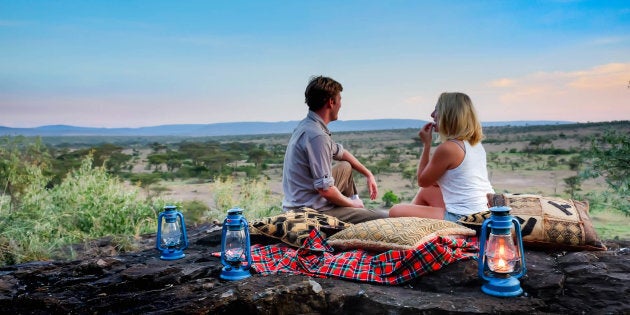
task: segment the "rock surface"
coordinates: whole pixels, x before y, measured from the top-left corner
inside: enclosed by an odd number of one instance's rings
[[[159,260],[159,254],[153,247],[155,243],[154,235],[144,236],[138,251],[117,254],[107,239],[96,242],[78,260],[34,262],[0,268],[0,313],[5,314],[289,314],[495,314],[551,313],[570,314],[630,314],[630,241],[605,242],[610,250],[603,252],[568,252],[550,253],[526,250],[527,275],[520,282],[526,294],[515,298],[499,298],[486,295],[479,290],[481,283],[477,276],[477,262],[472,260],[458,262],[401,286],[387,286],[333,279],[326,279],[282,274],[269,276],[254,275],[244,280],[232,282],[221,280],[219,276],[222,266],[219,259],[210,255],[220,250],[220,230],[211,224],[188,228],[190,246],[185,252],[187,257],[174,261]]]

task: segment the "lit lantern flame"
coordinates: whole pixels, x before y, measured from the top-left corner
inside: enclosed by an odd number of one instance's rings
[[[523,290],[518,279],[525,275],[526,271],[525,260],[522,242],[522,233],[519,221],[509,214],[510,208],[505,206],[496,206],[490,208],[491,216],[482,223],[480,238],[480,247],[478,259],[478,276],[484,280],[481,290],[485,293],[493,296],[502,297],[515,297],[523,294]]]
[[[496,235],[491,233],[487,243],[486,255],[488,263],[488,268],[492,271],[498,273],[509,273],[513,272],[516,264],[520,259],[519,254],[512,240],[511,235]]]

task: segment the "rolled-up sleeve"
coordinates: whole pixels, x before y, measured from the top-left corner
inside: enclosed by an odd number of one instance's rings
[[[332,157],[333,159],[338,161],[342,159],[343,158],[344,150],[343,146],[341,144],[333,142],[332,148],[333,146]]]
[[[326,176],[328,177],[319,178],[314,181],[313,185],[315,189],[321,189],[326,190],[329,188],[334,185],[335,181],[334,182],[334,178],[330,177]]]

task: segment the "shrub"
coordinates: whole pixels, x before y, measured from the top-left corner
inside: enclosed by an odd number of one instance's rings
[[[83,159],[79,168],[70,172],[59,185],[49,189],[45,188],[46,178],[35,169],[30,176],[29,185],[25,190],[18,208],[9,211],[6,202],[0,201],[0,216],[4,219],[0,225],[0,264],[12,264],[28,261],[49,259],[56,252],[60,251],[64,246],[106,236],[112,236],[120,241],[119,245],[132,244],[126,240],[144,233],[154,232],[156,228],[157,210],[161,210],[165,204],[162,200],[155,200],[150,204],[138,201],[138,188],[125,186],[119,179],[110,175],[101,167],[92,168],[92,159],[91,155]]]
[[[182,207],[181,211],[185,218],[187,224],[192,223],[197,223],[203,221],[205,217],[210,210],[208,206],[201,201],[197,200],[190,201],[184,201]]]
[[[630,216],[630,169],[629,165],[630,147],[630,137],[626,134],[613,130],[608,130],[603,135],[597,136],[591,139],[591,146],[585,154],[587,168],[580,174],[584,178],[592,178],[603,177],[608,185],[608,193],[605,198],[608,204],[624,213],[626,216]]]
[[[258,218],[279,214],[282,210],[280,197],[272,195],[268,180],[264,179],[256,179],[246,178],[235,182],[233,177],[227,177],[224,179],[216,179],[213,185],[214,191],[213,191],[216,208],[210,211],[211,219],[215,219],[222,221],[225,217],[229,209],[236,207],[242,208],[244,210],[243,214],[248,220]]]
[[[385,204],[385,207],[390,207],[394,204],[400,203],[399,202],[399,197],[396,195],[390,190],[383,195],[382,199]]]

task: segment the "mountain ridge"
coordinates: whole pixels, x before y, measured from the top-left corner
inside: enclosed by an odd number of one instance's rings
[[[15,136],[19,135],[26,136],[188,136],[192,137],[201,136],[253,135],[264,134],[274,134],[291,133],[300,121],[262,122],[234,122],[203,124],[173,124],[131,128],[131,127],[114,128],[94,127],[84,127],[60,124],[56,125],[47,125],[30,128],[17,128],[0,126],[0,135],[4,136],[9,135]],[[342,120],[331,122],[328,126],[332,132],[381,130],[419,128],[428,121],[423,120],[407,119],[373,119],[371,120]],[[576,123],[569,121],[499,121],[495,122],[482,122],[483,127],[496,126],[525,126],[567,124]]]

